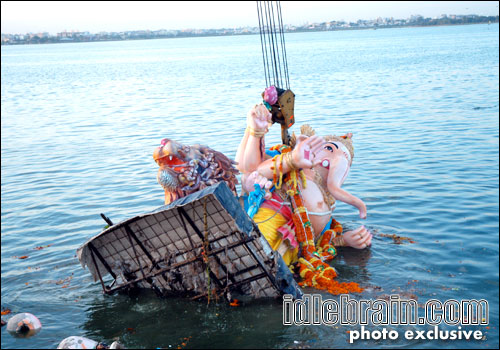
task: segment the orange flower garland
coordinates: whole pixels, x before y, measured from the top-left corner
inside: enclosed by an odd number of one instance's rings
[[[322,237],[321,237],[317,246],[318,253],[322,256],[324,261],[328,261],[334,258],[337,253],[335,248],[333,244],[331,244],[333,239],[342,233],[343,229],[341,224],[332,217],[332,222],[330,227],[334,228],[326,230]]]

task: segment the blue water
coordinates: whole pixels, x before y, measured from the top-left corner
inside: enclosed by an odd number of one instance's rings
[[[259,36],[239,36],[136,41],[16,46],[1,47],[1,307],[37,315],[45,328],[31,339],[13,339],[2,326],[1,348],[54,348],[65,336],[80,335],[110,343],[117,338],[129,348],[180,347],[187,337],[186,347],[348,347],[346,331],[360,327],[284,327],[280,301],[255,301],[238,308],[175,299],[161,300],[147,293],[134,299],[124,295],[102,296],[101,289],[81,267],[74,250],[105,226],[98,213],[106,213],[115,223],[163,205],[163,191],[156,181],[157,167],[151,155],[161,139],[168,136],[186,144],[203,143],[233,158],[244,130],[246,113],[258,100],[265,85]],[[485,341],[377,341],[372,347],[467,348],[485,347],[498,348],[499,251],[499,26],[481,25],[287,34],[286,43],[291,86],[296,96],[296,131],[302,123],[309,123],[321,134],[354,132],[355,155],[353,166],[344,188],[366,201],[369,218],[360,221],[355,209],[338,202],[336,218],[348,229],[364,223],[375,235],[371,250],[343,249],[332,264],[340,271],[340,280],[357,281],[369,289],[360,296],[368,298],[389,294],[412,295],[421,303],[429,299],[486,299],[489,303],[490,326],[474,327],[485,332]],[[412,238],[416,243],[393,244],[390,233]],[[279,142],[279,128],[275,126],[266,140],[270,146]],[[358,342],[353,347],[365,347],[367,343]],[[34,247],[50,245],[40,251]]]

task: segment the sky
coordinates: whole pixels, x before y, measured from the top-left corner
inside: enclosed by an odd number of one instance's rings
[[[54,35],[65,30],[86,31],[93,33],[104,31],[150,30],[169,29],[209,29],[258,26],[256,1],[193,1],[189,2],[175,1],[129,1],[125,2],[115,1],[1,1],[1,33],[6,34],[17,34],[47,32]],[[360,19],[374,19],[381,17],[407,18],[417,14],[427,17],[438,17],[444,14],[471,14],[495,16],[499,14],[498,1],[306,1],[281,1],[283,24],[299,25],[336,20],[353,21]]]

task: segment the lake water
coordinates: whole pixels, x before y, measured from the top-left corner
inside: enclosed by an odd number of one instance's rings
[[[31,339],[13,339],[2,326],[1,348],[55,348],[64,337],[79,335],[110,343],[117,338],[129,348],[226,347],[367,347],[471,348],[482,347],[498,348],[499,249],[499,26],[481,25],[286,34],[286,43],[291,87],[296,96],[294,132],[308,122],[321,134],[354,132],[355,159],[344,188],[366,201],[369,217],[362,221],[354,208],[338,202],[336,218],[348,229],[364,224],[375,233],[371,250],[343,249],[332,263],[340,272],[340,280],[356,281],[369,289],[357,298],[397,294],[417,297],[420,304],[429,299],[486,299],[489,303],[489,326],[463,327],[484,331],[485,341],[414,341],[406,340],[347,343],[348,331],[359,327],[283,326],[281,301],[257,300],[238,308],[175,299],[161,300],[147,293],[134,299],[124,295],[104,296],[75,256],[77,247],[104,228],[101,211],[117,222],[163,205],[163,191],[156,181],[157,167],[152,158],[153,149],[167,136],[186,144],[203,143],[233,158],[245,127],[246,112],[258,101],[265,85],[259,36],[245,36],[19,46],[1,47],[1,307],[37,315],[45,328]],[[279,143],[279,127],[275,126],[266,140],[268,145]],[[394,244],[391,233],[412,238],[416,243]]]

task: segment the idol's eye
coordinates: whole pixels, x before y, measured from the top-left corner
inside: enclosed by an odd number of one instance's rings
[[[333,147],[331,145],[335,146],[338,150],[338,146],[334,143],[330,143],[329,145],[325,146],[325,149],[331,152],[333,152]]]

